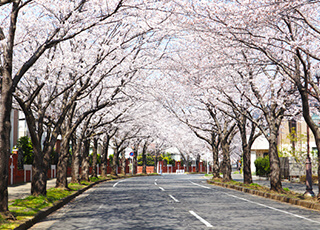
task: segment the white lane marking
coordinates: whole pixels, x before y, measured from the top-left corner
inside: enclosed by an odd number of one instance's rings
[[[211,224],[198,215],[193,211],[189,211],[189,212],[204,224],[207,226],[205,227],[211,227],[209,228],[213,227]]]
[[[163,191],[164,191],[166,190],[161,187],[158,188],[161,189]]]
[[[169,195],[174,201],[178,203],[180,201],[178,200],[174,197],[171,195]]]
[[[269,206],[256,202],[252,201],[249,200],[244,198],[238,197],[237,196],[226,193],[225,194],[227,195],[244,201],[258,205],[264,207],[280,212],[285,213],[285,214],[294,216],[298,218],[299,218],[312,222],[320,224],[320,222],[298,215],[282,210]]]
[[[154,182],[155,185],[158,185],[156,184],[158,183]]]
[[[205,186],[195,183],[191,181],[190,180],[191,183],[200,187],[208,189],[212,189],[209,187]]]
[[[126,180],[122,180],[120,181],[119,181],[112,186],[115,187],[119,184],[118,183],[125,181]]]
[[[156,182],[158,179],[155,179]]]

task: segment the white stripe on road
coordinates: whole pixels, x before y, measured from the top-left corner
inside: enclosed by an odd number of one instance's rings
[[[207,226],[205,227],[213,227],[211,224],[198,215],[193,211],[189,211],[189,212],[204,224]]]
[[[158,183],[154,182],[155,185],[158,185],[156,184]]]
[[[280,212],[285,213],[285,214],[294,216],[298,218],[299,218],[312,222],[320,224],[320,222],[298,215],[282,210],[272,207],[259,203],[243,198],[233,195],[226,193],[225,194],[227,195],[244,201],[258,205],[264,207]]]
[[[155,179],[156,182],[158,179]]]
[[[191,181],[190,180],[191,183],[200,187],[201,187],[208,189],[212,189],[209,187],[205,186],[195,183]]]
[[[171,195],[169,195],[175,202],[179,202],[179,200],[178,200],[174,197]]]
[[[161,189],[163,191],[164,191],[166,190],[161,187],[158,188]]]
[[[120,181],[119,181],[112,186],[115,187],[119,184],[118,183],[125,181],[126,180],[122,180]]]

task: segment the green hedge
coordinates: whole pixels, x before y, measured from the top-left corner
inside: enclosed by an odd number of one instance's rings
[[[270,172],[270,165],[269,158],[268,156],[263,158],[260,157],[256,159],[254,163],[256,168],[256,175],[261,176],[268,176]]]

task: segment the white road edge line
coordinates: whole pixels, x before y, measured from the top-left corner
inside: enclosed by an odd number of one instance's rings
[[[211,224],[198,215],[193,211],[189,211],[189,212],[204,224],[207,226],[205,227],[211,227],[209,228],[213,227]]]
[[[163,191],[164,191],[166,190],[161,187],[158,188],[161,189]]]
[[[178,200],[174,197],[171,195],[169,195],[174,201],[178,203],[180,201]]]
[[[117,182],[112,186],[115,187],[119,184],[118,183],[125,181],[126,180],[122,180]]]
[[[154,182],[155,185],[158,185],[156,184],[158,183]]]
[[[306,220],[312,222],[320,224],[320,222],[318,221],[313,220],[299,215],[295,214],[282,210],[269,206],[256,202],[252,201],[249,200],[244,198],[238,197],[237,196],[226,193],[225,194],[227,195],[238,199],[243,200],[247,202],[251,203],[264,207],[280,212],[284,213],[288,215],[292,215],[292,216]]]
[[[190,180],[191,183],[200,187],[201,187],[208,189],[212,189],[209,187],[205,186],[195,183],[191,181]]]

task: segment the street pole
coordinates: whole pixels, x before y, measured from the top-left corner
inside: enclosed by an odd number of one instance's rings
[[[315,195],[312,188],[312,167],[310,155],[310,147],[309,143],[310,139],[309,131],[309,127],[307,124],[307,150],[306,167],[306,190],[304,194],[304,196],[310,196],[314,197]]]

